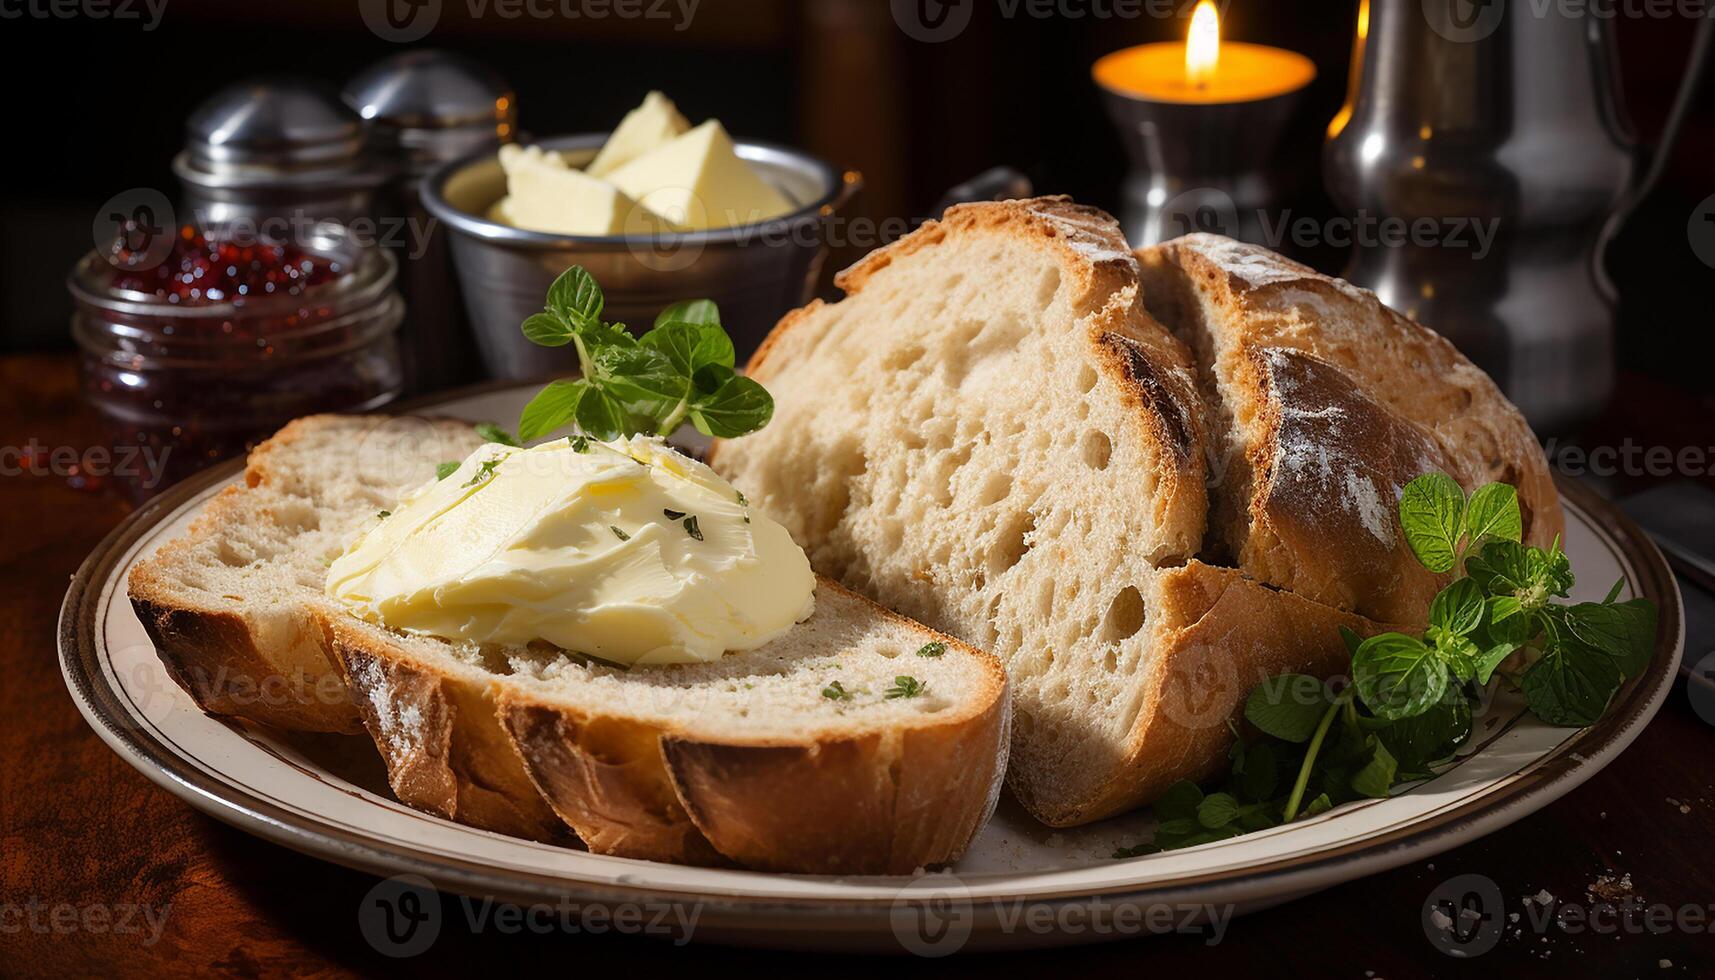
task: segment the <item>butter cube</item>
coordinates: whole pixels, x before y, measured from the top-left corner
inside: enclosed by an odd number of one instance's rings
[[[797,206],[757,175],[736,153],[733,142],[719,122],[712,119],[647,152],[607,175],[606,179],[626,195],[671,224],[687,230],[705,230],[752,223],[792,212]]]
[[[561,156],[556,152],[546,150],[538,146],[523,146],[516,144],[506,144],[500,147],[498,158],[503,170],[509,177],[519,169],[535,166],[543,166],[553,169],[565,170],[570,169]]]
[[[607,182],[566,166],[556,153],[544,153],[536,148],[502,147],[501,162],[506,171],[509,193],[497,210],[515,227],[552,233],[582,235],[613,235],[625,233],[649,233],[657,223],[635,200]]]
[[[603,177],[642,155],[686,132],[691,127],[671,100],[659,91],[650,91],[640,106],[627,114],[586,169],[591,176]]]

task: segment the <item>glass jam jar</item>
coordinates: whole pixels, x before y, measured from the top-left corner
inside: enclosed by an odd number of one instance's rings
[[[82,351],[81,372],[86,397],[102,416],[116,456],[153,461],[115,474],[115,482],[137,503],[204,466],[246,450],[294,417],[321,411],[362,412],[380,407],[397,397],[404,384],[396,336],[405,308],[395,286],[396,264],[383,249],[354,243],[343,227],[323,223],[298,241],[227,238],[220,229],[181,228],[165,257],[139,267],[122,243],[86,254],[67,279],[74,304],[71,331]]]

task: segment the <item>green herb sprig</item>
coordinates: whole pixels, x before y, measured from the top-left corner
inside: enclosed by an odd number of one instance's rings
[[[522,410],[517,437],[527,442],[572,423],[589,436],[603,440],[641,433],[667,437],[687,421],[706,436],[725,438],[740,436],[764,427],[772,416],[773,399],[761,385],[735,372],[735,346],[720,323],[717,305],[706,299],[683,301],[662,310],[649,331],[636,338],[621,323],[608,323],[601,318],[605,302],[601,287],[583,267],[574,266],[558,277],[548,291],[544,310],[527,318],[520,329],[535,344],[552,347],[574,345],[582,377],[551,382]]]
[[[1454,576],[1432,601],[1423,634],[1389,632],[1363,639],[1344,627],[1340,630],[1352,659],[1350,684],[1342,687],[1302,673],[1276,675],[1249,692],[1243,715],[1264,737],[1248,744],[1235,730],[1228,778],[1215,792],[1186,781],[1171,786],[1154,804],[1158,825],[1153,841],[1114,852],[1119,857],[1208,843],[1310,816],[1358,798],[1385,798],[1397,785],[1430,777],[1471,737],[1474,710],[1491,684],[1503,684],[1520,691],[1531,714],[1551,725],[1580,728],[1598,720],[1624,680],[1645,670],[1654,647],[1657,609],[1647,598],[1617,602],[1624,580],[1616,583],[1601,603],[1561,603],[1576,581],[1557,539],[1548,549],[1524,545],[1516,489],[1496,482],[1467,496],[1452,478],[1432,472],[1406,485],[1398,507],[1402,534],[1423,567]]]
[[[474,426],[476,433],[487,442],[499,444],[515,448],[521,448],[521,444],[516,437],[502,429],[496,424],[492,422],[481,422]]]

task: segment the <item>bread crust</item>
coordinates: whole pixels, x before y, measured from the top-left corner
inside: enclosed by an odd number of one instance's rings
[[[232,486],[212,499],[182,538],[171,541],[132,569],[127,581],[128,596],[169,676],[207,713],[232,716],[286,730],[354,734],[363,731],[359,716],[341,679],[326,656],[318,623],[307,610],[275,610],[275,620],[265,638],[239,608],[221,608],[186,596],[166,570],[173,558],[197,538],[214,534],[230,519],[247,488]]]
[[[512,836],[563,843],[568,836],[564,826],[530,783],[510,739],[496,720],[496,685],[480,677],[450,673],[412,658],[370,633],[350,628],[343,611],[323,610],[322,625],[361,714],[363,724],[387,766],[390,785],[401,802],[471,826]]]
[[[1051,826],[1076,826],[1121,813],[1150,801],[1180,779],[1200,781],[1224,771],[1234,726],[1243,725],[1243,704],[1253,686],[1286,671],[1328,678],[1345,673],[1350,659],[1338,630],[1343,625],[1364,636],[1395,628],[1288,593],[1271,589],[1236,570],[1195,562],[1163,571],[1154,584],[1150,607],[1156,620],[1147,697],[1127,740],[1123,762],[1094,794],[1073,803],[1029,797],[1032,784],[1027,780],[1013,782],[1027,808]]]
[[[1432,470],[1447,472],[1469,491],[1494,480],[1517,487],[1527,542],[1545,546],[1564,530],[1563,514],[1544,455],[1527,423],[1488,377],[1438,334],[1381,304],[1375,295],[1256,246],[1198,233],[1138,251],[1148,306],[1196,349],[1206,398],[1223,431],[1210,447],[1220,459],[1212,529],[1239,566],[1266,582],[1372,618],[1421,625],[1430,599],[1448,578],[1428,573],[1399,539],[1392,522],[1398,490],[1413,477]]]
[[[859,293],[871,277],[894,262],[939,243],[952,235],[976,232],[997,232],[1042,244],[1059,253],[1065,266],[1077,272],[1074,304],[1083,306],[1104,301],[1107,296],[1136,280],[1136,266],[1128,247],[1110,216],[1098,208],[1077,204],[1067,195],[1054,195],[1024,199],[954,205],[940,219],[928,221],[917,230],[882,248],[875,250],[836,276],[835,285],[849,295]]]
[[[1088,313],[1106,304],[1113,295],[1130,287],[1129,297],[1134,301],[1138,272],[1137,262],[1111,218],[1099,209],[1074,203],[1070,197],[1061,195],[1009,201],[957,205],[903,237],[872,252],[835,276],[835,285],[849,297],[859,294],[874,275],[899,260],[939,244],[955,234],[994,233],[1017,236],[1054,250],[1074,287],[1072,304]],[[796,326],[815,316],[826,304],[819,299],[785,314],[752,355],[745,370],[748,376],[765,383],[782,339]],[[1138,303],[1123,303],[1126,315],[1147,317]]]
[[[156,598],[157,588],[146,578],[132,581],[130,601],[169,676],[207,713],[237,717],[289,731],[355,734],[363,731],[358,714],[338,676],[328,671],[298,668],[281,669],[269,655],[258,648],[254,634],[241,615],[225,610],[184,607]]]
[[[1246,351],[1262,406],[1258,413],[1260,436],[1246,448],[1245,473],[1251,474],[1249,500],[1241,500],[1245,484],[1237,479],[1227,490],[1235,494],[1226,539],[1236,548],[1239,566],[1263,581],[1284,586],[1309,599],[1382,620],[1411,624],[1424,619],[1431,600],[1448,578],[1426,570],[1401,539],[1394,517],[1398,490],[1422,473],[1456,469],[1426,430],[1372,399],[1348,376],[1318,358],[1291,348],[1263,348]],[[1342,502],[1358,501],[1357,511]]]
[[[956,859],[992,812],[1005,766],[1008,703],[1005,675],[995,658],[947,636],[932,635],[984,666],[988,685],[975,710],[938,712],[929,722],[851,736],[733,741],[701,735],[695,716],[673,726],[579,708],[499,674],[423,661],[384,632],[329,610],[325,623],[401,801],[465,822],[511,834],[548,839],[539,826],[543,815],[573,831],[593,853],[699,865],[731,864],[804,873],[896,873]],[[818,593],[838,592],[882,617],[923,629],[826,579],[818,579]],[[414,718],[417,730],[403,733],[398,718]],[[520,813],[530,818],[522,824],[505,820]]]
[[[609,714],[596,716],[504,692],[499,699],[499,720],[520,755],[524,773],[540,796],[593,853],[707,866],[731,863],[711,845],[684,810],[662,761],[660,728]]]
[[[690,819],[717,850],[749,868],[788,871],[813,867],[826,874],[899,874],[956,860],[992,812],[1004,774],[1010,705],[997,662],[990,681],[997,693],[976,717],[803,745],[714,742],[669,733],[660,739],[661,754],[673,786]]]

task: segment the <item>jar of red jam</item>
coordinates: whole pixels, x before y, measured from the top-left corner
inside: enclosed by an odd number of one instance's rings
[[[106,422],[116,461],[131,459],[128,473],[115,466],[115,482],[138,502],[208,464],[242,452],[296,416],[325,411],[360,412],[378,408],[396,397],[404,385],[396,334],[405,310],[395,287],[396,263],[384,250],[354,243],[342,227],[324,223],[300,241],[242,239],[216,229],[179,228],[169,249],[157,241],[136,249],[123,237],[108,249],[86,254],[67,279],[74,302],[72,332],[81,349],[85,394]]]

